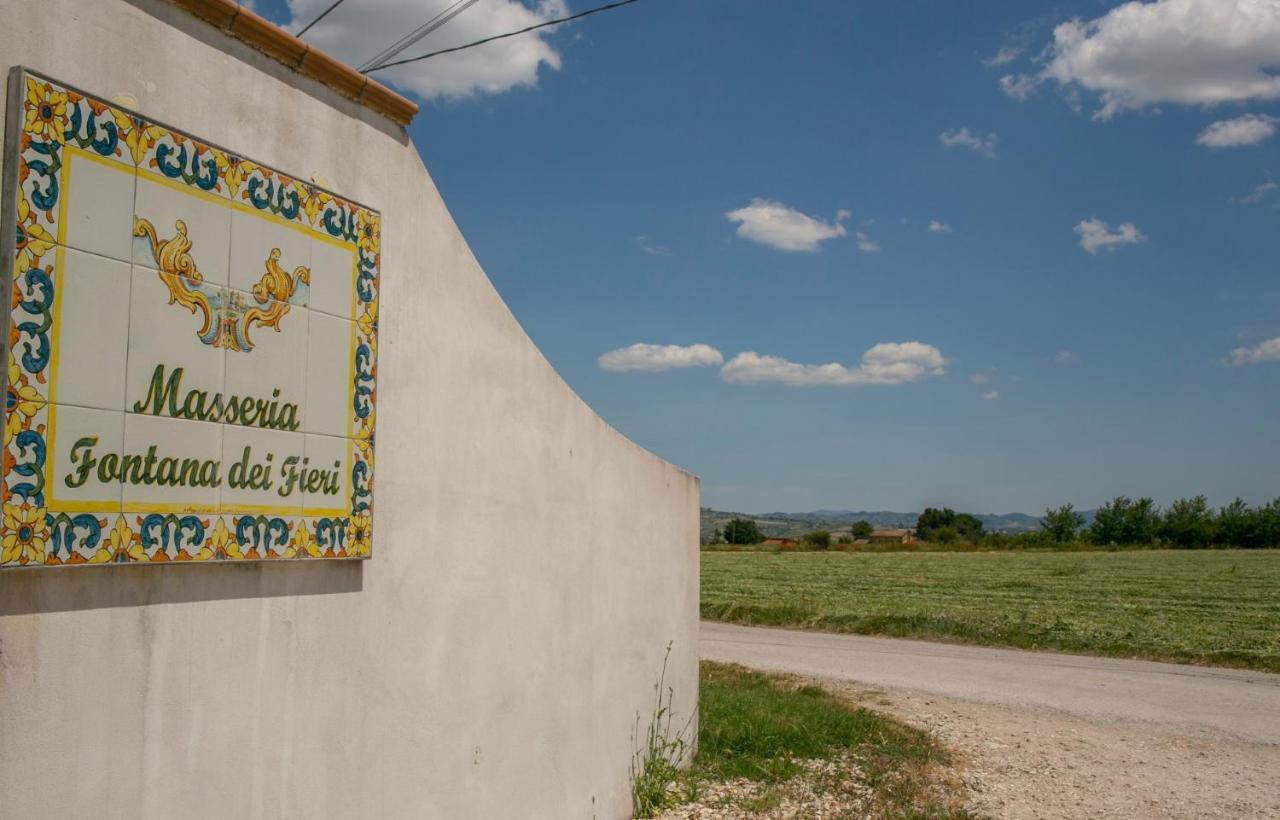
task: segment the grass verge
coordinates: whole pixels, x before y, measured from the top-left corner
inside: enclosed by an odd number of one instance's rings
[[[665,809],[667,818],[699,817],[699,810],[709,809],[738,816],[826,817],[867,816],[906,818],[963,818],[962,789],[944,775],[949,757],[928,734],[881,714],[850,704],[823,689],[793,678],[761,674],[736,666],[702,662],[697,754],[687,770],[673,774],[664,799],[648,816]]]

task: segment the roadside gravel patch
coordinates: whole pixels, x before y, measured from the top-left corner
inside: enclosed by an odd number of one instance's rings
[[[830,761],[804,761],[800,765],[804,773],[782,784],[768,784],[741,779],[709,784],[703,787],[696,801],[672,809],[660,816],[658,820],[741,820],[745,818],[766,818],[770,820],[825,820],[837,818],[871,818],[869,807],[874,797],[872,789],[863,783],[858,761],[849,755]]]
[[[1210,731],[1190,731],[1137,722],[1094,721],[1047,709],[977,703],[900,690],[875,690],[853,684],[824,681],[823,685],[846,695],[858,703],[888,713],[933,734],[960,759],[958,774],[968,788],[971,813],[1000,818],[1108,818],[1280,818],[1280,745],[1252,742]]]

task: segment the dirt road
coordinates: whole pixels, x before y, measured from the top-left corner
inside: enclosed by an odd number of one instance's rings
[[[701,653],[703,658],[824,679],[853,697],[932,731],[964,758],[963,773],[979,812],[1009,818],[1280,817],[1280,675],[1146,662],[962,646],[917,641],[743,627],[704,622]]]

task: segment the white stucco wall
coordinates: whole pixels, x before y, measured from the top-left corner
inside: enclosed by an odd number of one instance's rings
[[[383,212],[383,246],[373,560],[369,562],[53,569],[0,572],[0,817],[288,817],[611,818],[629,814],[628,772],[635,715],[650,708],[665,645],[674,643],[667,677],[684,714],[696,703],[698,481],[637,447],[608,427],[557,376],[501,302],[463,240],[416,152],[400,129],[158,0],[0,0],[0,54],[6,67],[19,63],[104,97],[129,93],[146,114],[302,177],[320,174],[338,191]]]

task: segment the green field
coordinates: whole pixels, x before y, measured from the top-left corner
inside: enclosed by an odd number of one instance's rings
[[[875,554],[828,552],[704,552],[701,557],[701,610],[704,618],[748,624],[788,626],[857,633],[906,636],[1033,649],[1045,649],[1280,671],[1280,551],[1200,550],[1196,551],[1037,552],[908,552]]]

